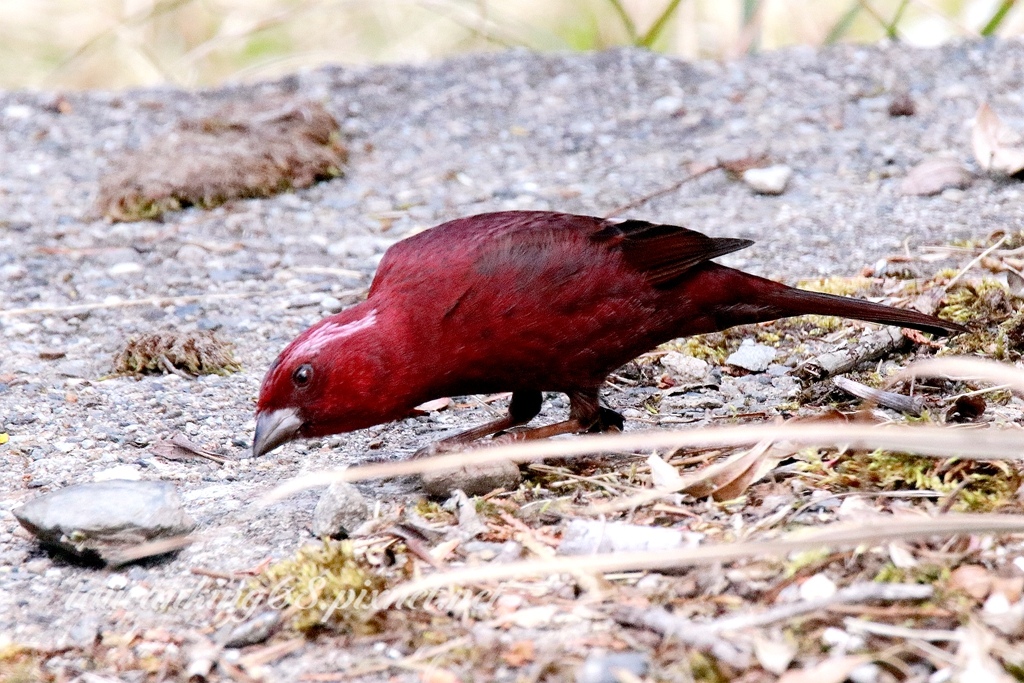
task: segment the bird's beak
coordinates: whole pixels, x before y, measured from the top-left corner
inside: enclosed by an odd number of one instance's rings
[[[286,408],[258,414],[252,450],[254,457],[262,456],[282,444],[292,439],[297,435],[302,423],[298,410],[294,408]]]

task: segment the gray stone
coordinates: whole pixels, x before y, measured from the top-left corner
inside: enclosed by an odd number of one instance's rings
[[[499,461],[481,464],[470,464],[458,468],[423,474],[420,480],[424,490],[430,496],[447,498],[456,490],[460,489],[470,496],[483,495],[499,488],[514,490],[519,486],[522,478],[518,465],[510,461]]]
[[[675,381],[685,384],[698,384],[707,380],[711,369],[707,361],[676,351],[670,351],[660,359],[662,365]]]
[[[242,623],[236,625],[223,636],[223,646],[227,648],[239,648],[264,642],[276,631],[281,621],[281,613],[276,610],[267,610]]]
[[[175,486],[169,482],[113,480],[71,486],[37,497],[12,512],[20,524],[45,544],[55,546],[80,558],[92,560],[99,559],[111,564],[119,564],[135,554],[140,544],[162,538],[181,536],[193,530],[196,523],[183,509]]]
[[[331,313],[336,313],[344,308],[344,304],[338,299],[332,296],[325,296],[318,302],[321,308]]]
[[[314,510],[312,524],[312,533],[318,537],[347,538],[354,529],[368,519],[370,512],[370,507],[360,491],[352,484],[345,482],[335,482],[328,487],[321,496]]]
[[[741,344],[740,348],[726,359],[727,364],[754,372],[764,372],[772,363],[777,353],[773,347],[758,344],[747,338]]]
[[[92,365],[90,361],[84,360],[66,360],[58,364],[57,369],[58,374],[68,377],[87,378],[93,374],[91,370]]]

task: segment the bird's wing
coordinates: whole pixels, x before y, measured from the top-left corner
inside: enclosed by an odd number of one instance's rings
[[[558,286],[578,275],[608,262],[599,256],[603,252],[607,257],[619,252],[626,267],[640,273],[655,287],[670,286],[688,270],[700,263],[749,246],[753,241],[733,238],[713,238],[686,228],[634,220],[614,222],[592,217],[546,212],[509,211],[468,217],[447,223],[397,243],[385,254],[371,289],[371,295],[378,289],[408,286],[420,280],[441,275],[453,266],[469,267],[485,281],[514,274],[518,284],[531,286],[542,281],[549,286]],[[449,277],[448,286],[459,284]],[[447,274],[458,279],[456,271]]]
[[[698,232],[677,226],[657,224],[634,220],[616,223],[604,223],[602,228],[591,235],[591,240],[621,250],[626,264],[645,275],[654,286],[671,285],[674,280],[699,263],[742,249],[753,244],[752,240],[733,238],[713,238]]]

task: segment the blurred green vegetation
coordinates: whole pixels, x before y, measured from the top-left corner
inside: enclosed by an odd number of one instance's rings
[[[732,58],[743,54],[798,44],[818,46],[838,42],[871,42],[886,38],[929,47],[959,37],[1024,35],[1024,11],[1016,0],[512,0],[249,0],[0,0],[0,88],[116,88],[167,83],[188,86],[214,85],[229,80],[265,78],[327,63],[415,62],[470,51],[524,47],[537,50],[590,50],[633,44],[688,58]]]

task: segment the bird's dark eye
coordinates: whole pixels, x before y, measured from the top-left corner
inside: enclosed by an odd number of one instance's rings
[[[295,370],[292,377],[295,384],[299,386],[304,386],[310,381],[313,375],[313,367],[309,364],[303,364]]]

